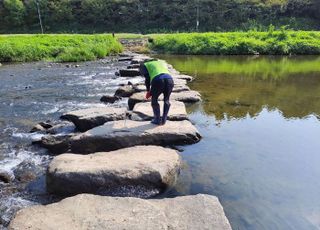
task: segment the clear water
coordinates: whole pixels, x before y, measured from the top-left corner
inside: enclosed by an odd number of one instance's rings
[[[46,192],[44,175],[49,161],[52,157],[44,149],[31,145],[32,140],[36,140],[41,138],[41,134],[30,134],[29,131],[37,122],[51,120],[51,122],[57,122],[62,114],[76,109],[108,106],[99,102],[100,96],[108,94],[112,95],[118,87],[119,83],[126,83],[129,81],[139,81],[142,79],[130,79],[115,76],[115,72],[126,65],[125,63],[119,63],[110,59],[94,62],[80,63],[78,67],[71,63],[69,68],[66,64],[48,63],[36,63],[4,65],[0,67],[0,169],[12,171],[22,162],[30,162],[36,169],[37,180],[22,183],[16,182],[9,184],[0,183],[0,229],[8,224],[14,213],[21,208],[29,205],[50,203],[56,199]],[[71,132],[73,127],[68,127],[61,133]],[[118,102],[119,106],[126,105],[126,100]]]
[[[176,187],[171,195],[178,195],[204,193],[218,196],[234,229],[320,229],[320,119],[320,57],[240,57],[180,56],[161,56],[178,70],[184,73],[197,76],[196,80],[191,84],[191,88],[201,92],[203,96],[203,102],[189,108],[191,118],[203,136],[203,140],[195,145],[186,147],[182,155],[186,164]]]

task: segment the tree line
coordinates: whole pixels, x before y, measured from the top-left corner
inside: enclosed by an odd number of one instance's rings
[[[160,1],[156,0],[0,0],[0,33],[21,33],[40,32],[38,9],[39,8],[45,33],[62,32],[84,33],[105,32],[132,32],[149,33],[187,31],[209,31],[266,30],[271,23],[278,28],[284,26],[298,30],[320,30],[320,0],[314,0],[164,0]]]

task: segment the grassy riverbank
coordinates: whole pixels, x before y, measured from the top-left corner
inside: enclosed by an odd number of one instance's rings
[[[161,53],[180,54],[192,54],[197,55],[201,54],[216,55],[249,55],[253,54],[276,55],[288,55],[293,54],[302,55],[320,54],[320,32],[294,31],[273,31],[272,29],[268,32],[240,32],[218,33],[191,33],[169,34],[158,34],[150,35],[153,39],[153,43],[150,45],[151,49]]]
[[[105,57],[109,55],[118,53],[122,51],[122,46],[117,40],[110,35],[2,35],[0,38],[0,62],[18,62],[33,61],[46,60],[64,62],[70,62],[94,60],[96,59]]]

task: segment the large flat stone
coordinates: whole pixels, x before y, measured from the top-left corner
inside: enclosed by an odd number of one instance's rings
[[[100,125],[104,124],[105,122],[117,120],[121,120],[125,119],[126,115],[126,109],[124,108],[109,107],[106,107],[102,108],[95,108],[83,109],[66,113],[61,116],[61,119],[69,120],[69,121],[73,122],[78,130],[82,132],[86,131]]]
[[[67,198],[57,203],[51,204],[45,206],[41,205],[26,208],[19,211],[11,222],[9,228],[13,230],[28,229],[36,229],[47,230],[51,229],[70,230],[104,229],[109,230],[131,229],[136,230],[181,230],[194,229],[192,230],[205,229],[230,230],[231,227],[220,203],[216,197],[208,195],[203,195],[187,196],[172,198],[152,200],[148,200],[136,198],[126,198],[108,197],[86,194],[82,194],[71,198]]]
[[[170,97],[170,100],[174,100],[183,102],[188,103],[192,103],[196,102],[201,101],[201,95],[196,91],[183,91],[179,92],[173,92]],[[133,94],[129,99],[128,102],[129,109],[131,110],[133,109],[135,104],[138,103],[145,102],[149,101],[145,98],[145,93],[143,92]],[[163,96],[161,96],[160,95],[159,100],[163,100]]]
[[[136,103],[132,112],[131,119],[136,121],[151,120],[153,117],[153,112],[151,104],[151,102],[145,102],[141,103]],[[168,120],[175,121],[188,120],[188,118],[185,106],[183,102],[176,101],[172,101],[168,116]],[[162,100],[161,102],[160,100],[161,115],[162,114],[163,104]]]
[[[137,146],[135,147],[127,148],[110,152],[101,152],[88,155],[68,154],[63,154],[54,158],[50,164],[47,173],[47,189],[52,193],[66,195],[72,195],[81,193],[108,194],[111,190],[121,191],[123,187],[137,186],[146,190],[156,190],[160,192],[171,186],[175,183],[178,172],[180,168],[180,158],[177,152],[174,150],[157,146]],[[140,196],[134,193],[130,196]]]
[[[201,137],[196,128],[188,120],[180,121],[169,121],[163,126],[157,126],[152,124],[148,121],[141,122],[129,120],[125,121],[120,121],[108,122],[103,125],[90,130],[84,133],[76,135],[70,138],[69,146],[71,147],[71,152],[76,153],[90,153],[104,151],[110,151],[138,145],[158,145],[162,146],[192,144],[198,142]]]

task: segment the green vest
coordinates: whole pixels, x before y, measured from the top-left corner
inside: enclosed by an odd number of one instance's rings
[[[169,71],[165,62],[163,61],[152,61],[144,63],[145,67],[146,67],[150,77],[150,81],[151,81],[157,76],[161,74],[169,74]]]

